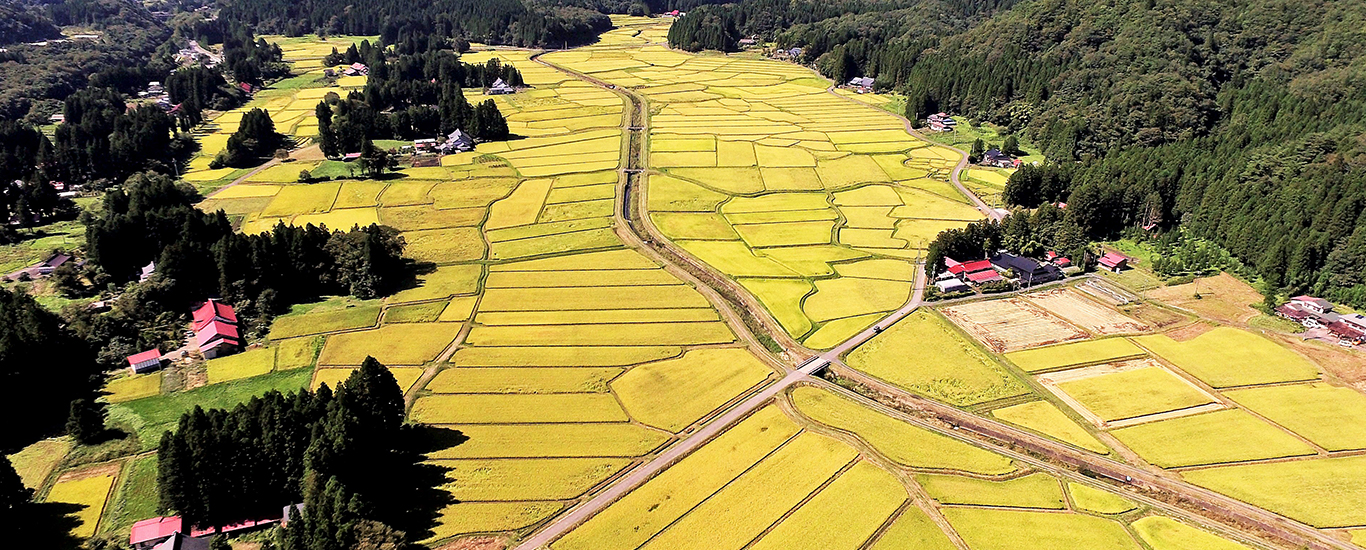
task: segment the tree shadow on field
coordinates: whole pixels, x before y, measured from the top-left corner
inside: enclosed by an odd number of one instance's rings
[[[80,547],[80,540],[72,534],[72,530],[79,526],[80,521],[75,515],[88,505],[54,502],[30,502],[0,514],[0,527],[7,528],[6,540],[27,542],[32,545],[28,547],[61,550],[73,550]],[[21,543],[16,548],[26,546]]]
[[[437,426],[408,426],[403,430],[407,448],[406,460],[397,467],[397,471],[385,472],[385,477],[395,481],[380,501],[392,503],[385,522],[406,532],[411,540],[424,540],[434,535],[433,529],[442,509],[458,501],[442,487],[452,481],[446,475],[452,468],[426,461],[426,454],[462,444],[470,439],[459,431]]]

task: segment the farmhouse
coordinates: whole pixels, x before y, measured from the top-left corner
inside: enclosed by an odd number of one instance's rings
[[[438,141],[434,138],[425,138],[414,140],[412,147],[416,152],[429,152],[435,149]]]
[[[193,316],[195,338],[201,352],[207,360],[233,353],[239,350],[242,344],[237,325],[237,320],[233,307],[210,298],[205,304],[196,310]]]
[[[503,79],[500,78],[495,80],[493,84],[488,87],[485,91],[485,95],[504,95],[516,93],[516,89],[506,83]]]
[[[971,287],[964,283],[956,277],[950,277],[950,278],[939,280],[934,283],[941,293],[953,293],[970,291]]]
[[[55,270],[73,259],[71,255],[63,253],[55,253],[47,259],[34,266],[35,270],[38,275],[51,275]]]
[[[1127,256],[1113,252],[1108,252],[1096,262],[1102,267],[1117,273],[1127,268],[1130,260]]]
[[[861,93],[872,91],[874,84],[874,79],[870,77],[855,77],[848,82],[847,86],[856,89]]]
[[[967,274],[966,277],[971,284],[979,285],[996,282],[1004,280],[1000,274],[993,270],[986,270]]]
[[[1294,297],[1287,303],[1277,307],[1275,311],[1278,316],[1291,320],[1311,329],[1322,328],[1342,342],[1356,344],[1366,341],[1366,315],[1358,314],[1340,314],[1333,311],[1334,305],[1329,301],[1315,297],[1302,295]]]
[[[990,263],[999,271],[1006,273],[1013,273],[1023,285],[1034,285],[1058,280],[1063,278],[1061,271],[1054,265],[1041,263],[1030,258],[1002,252],[991,258]]]
[[[956,129],[957,121],[945,113],[941,112],[940,113],[928,115],[926,119],[931,130],[939,132],[950,131]]]
[[[470,136],[459,129],[456,129],[447,136],[445,141],[437,146],[437,150],[444,154],[449,154],[457,152],[466,152],[474,149],[474,141]]]
[[[162,356],[157,348],[126,357],[130,369],[133,374],[141,374],[154,371],[160,368]]]
[[[997,149],[992,149],[985,152],[981,164],[1001,168],[1012,168],[1016,167],[1020,164],[1020,160],[1014,159]]]
[[[1048,251],[1044,257],[1047,261],[1060,268],[1070,267],[1072,265],[1070,259],[1067,258],[1060,255],[1054,251]]]
[[[140,272],[139,277],[140,282],[144,282],[148,280],[155,272],[156,267],[154,262],[149,262],[149,264],[141,268]]]
[[[343,70],[343,74],[349,76],[364,76],[368,75],[369,71],[368,67],[366,65],[357,62],[350,65]]]

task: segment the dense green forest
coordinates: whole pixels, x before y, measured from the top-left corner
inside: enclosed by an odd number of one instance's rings
[[[359,3],[348,0],[316,0],[308,2],[282,2],[271,0],[237,0],[221,3],[221,18],[249,26],[260,34],[281,34],[296,36],[309,33],[363,35],[380,35],[385,43],[396,43],[409,34],[433,34],[445,37],[463,37],[473,41],[524,46],[578,44],[589,41],[610,27],[610,20],[599,12],[572,6],[543,5],[515,0],[437,0],[432,2],[416,3],[397,0],[378,0]]]
[[[1221,246],[1274,287],[1291,292],[1312,292],[1355,305],[1366,305],[1366,143],[1366,3],[1349,1],[1233,0],[972,1],[838,2],[805,11],[775,0],[745,0],[736,4],[695,9],[675,26],[674,45],[726,49],[735,37],[758,33],[785,47],[803,47],[803,58],[831,78],[872,75],[880,87],[905,93],[910,118],[942,110],[995,124],[1028,137],[1058,164],[1017,175],[1005,194],[1013,205],[1031,207],[1044,202],[1067,202],[1067,221],[1092,239],[1169,232],[1184,226],[1184,238],[1207,239]]]
[[[16,43],[38,41],[62,37],[60,31],[43,10],[34,5],[29,5],[22,2],[0,4],[0,46],[5,46]]]

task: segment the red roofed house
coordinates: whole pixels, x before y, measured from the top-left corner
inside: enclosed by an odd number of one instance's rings
[[[236,317],[234,308],[215,299],[210,299],[193,312],[194,329],[197,332],[211,321],[219,321],[235,325],[238,321]]]
[[[140,521],[133,524],[130,535],[130,545],[137,550],[143,550],[148,549],[168,539],[176,533],[181,532],[182,528],[182,520],[177,516],[170,517],[156,517]]]
[[[1099,265],[1116,273],[1128,267],[1129,258],[1121,254],[1110,252],[1102,256],[1098,261]]]
[[[160,368],[161,364],[161,354],[158,349],[153,349],[127,357],[130,369],[135,374],[141,374],[154,371]]]
[[[206,359],[210,359],[234,353],[240,349],[242,344],[237,325],[237,319],[232,307],[216,300],[211,299],[194,312],[194,330],[197,343],[201,352]]]
[[[1003,280],[1000,274],[993,270],[987,270],[967,274],[967,279],[973,284],[979,285]]]

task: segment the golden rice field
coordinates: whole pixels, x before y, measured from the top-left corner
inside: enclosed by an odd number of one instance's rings
[[[914,262],[937,232],[983,217],[946,180],[959,158],[955,152],[912,137],[898,118],[876,108],[825,92],[830,83],[808,69],[775,61],[734,56],[690,55],[643,43],[634,35],[583,48],[546,54],[547,61],[632,90],[650,101],[648,208],[651,222],[685,251],[736,280],[756,296],[790,334],[812,348],[829,348],[872,323],[876,314],[895,310],[909,298]]]
[[[56,482],[46,496],[45,502],[72,504],[81,507],[73,513],[77,523],[71,533],[77,537],[88,538],[95,534],[108,496],[118,475],[118,467],[103,466],[83,471],[66,474]]]
[[[379,222],[399,229],[422,270],[410,286],[380,300],[329,299],[296,307],[272,325],[267,347],[208,363],[211,383],[291,368],[314,367],[312,386],[337,385],[369,355],[385,363],[411,400],[410,415],[438,443],[425,459],[448,468],[453,503],[440,511],[429,545],[478,532],[523,536],[776,375],[773,366],[747,349],[701,293],[616,237],[625,103],[618,94],[530,60],[531,51],[480,48],[462,57],[473,64],[495,58],[520,68],[529,89],[493,97],[519,139],[488,143],[381,182],[356,178],[299,185],[300,169],[351,175],[342,164],[302,160],[268,168],[212,196],[203,207],[228,209],[243,231],[264,231],[278,223],[349,226]],[[956,154],[912,137],[894,116],[824,91],[828,83],[806,68],[740,55],[686,54],[659,47],[667,22],[614,16],[617,27],[592,46],[546,54],[543,60],[636,91],[651,102],[646,193],[650,222],[687,252],[728,275],[765,305],[787,332],[813,349],[831,348],[907,302],[922,249],[936,233],[982,217],[946,180]],[[552,550],[733,548],[954,548],[932,518],[942,517],[973,550],[1222,548],[1207,534],[1162,518],[1136,521],[1136,504],[1106,491],[1031,472],[1002,455],[902,421],[825,390],[804,385],[779,396],[786,404],[760,409],[553,543]],[[1095,435],[1049,401],[1034,401],[1011,363],[1032,374],[1073,369],[1152,353],[1216,388],[1318,378],[1311,363],[1238,334],[1203,335],[1198,346],[1160,336],[1087,341],[997,355],[975,345],[936,312],[917,312],[848,355],[850,365],[929,397],[961,406],[980,406],[998,419],[1095,453],[1110,452]],[[1110,433],[1154,465],[1176,467],[1305,454],[1310,448],[1281,427],[1327,448],[1362,449],[1357,400],[1332,388],[1307,385],[1233,390],[1227,396],[1280,427],[1236,409],[1115,429]],[[185,178],[209,189],[243,173],[206,169],[247,108],[265,107],[284,132],[307,138],[313,107],[326,93],[364,84],[362,78],[316,88],[321,56],[354,39],[276,38],[301,77],[261,92],[248,107],[220,116],[199,135],[205,150]],[[1190,480],[1320,525],[1357,525],[1362,491],[1330,483],[1358,465],[1315,459],[1294,478],[1350,503],[1323,509],[1293,502],[1291,483],[1249,486],[1272,474],[1236,466],[1181,471]],[[1097,380],[1075,392],[1115,418],[1185,404],[1191,397],[1165,379]],[[128,378],[113,394],[125,397],[159,391],[159,378]],[[94,489],[75,487],[67,498],[93,500]],[[1226,361],[1207,346],[1237,347]]]
[[[206,207],[240,200],[243,231],[264,231],[278,223],[325,224],[332,229],[377,222],[399,228],[407,244],[406,255],[428,265],[410,286],[381,300],[359,301],[340,297],[298,306],[271,326],[272,346],[209,363],[213,380],[245,376],[274,367],[317,357],[312,387],[338,384],[369,355],[386,365],[413,401],[411,419],[435,426],[434,435],[457,429],[469,440],[432,451],[427,458],[453,468],[454,482],[446,487],[459,502],[442,511],[432,542],[471,532],[517,531],[539,523],[635,459],[660,447],[667,439],[768,379],[774,369],[743,348],[706,298],[641,254],[625,248],[615,233],[613,215],[623,141],[623,100],[615,94],[529,60],[530,51],[484,50],[465,54],[465,62],[482,63],[494,57],[519,68],[530,88],[512,95],[492,96],[519,140],[479,143],[475,152],[445,156],[438,166],[400,169],[401,177],[377,181],[346,179],[309,184],[294,183],[301,168],[349,174],[343,167],[301,161],[268,168],[219,193]],[[331,47],[305,40],[283,40],[287,57],[306,60]],[[304,88],[291,97],[315,103],[327,90]],[[466,90],[470,102],[484,101],[478,90]]]

